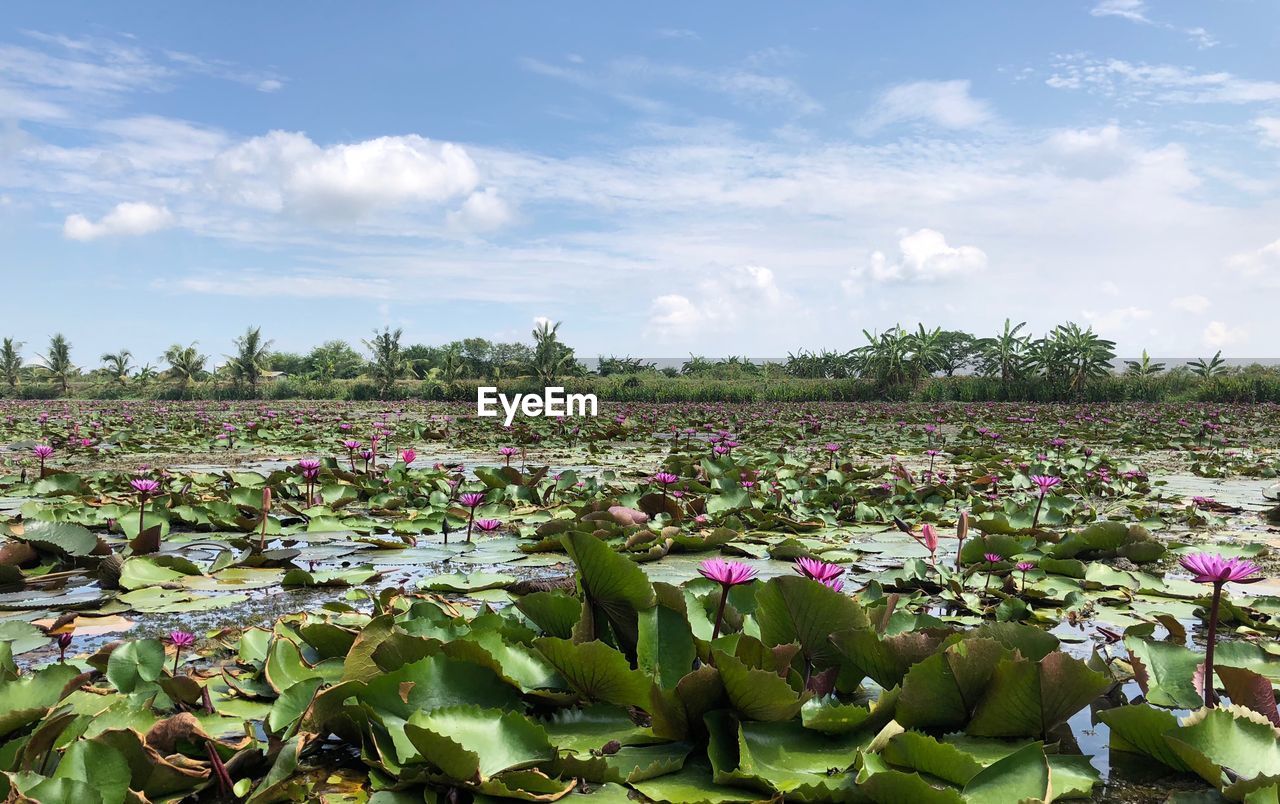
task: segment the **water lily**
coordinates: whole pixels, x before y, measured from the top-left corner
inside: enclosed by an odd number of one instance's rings
[[[501,528],[503,524],[501,520],[489,518],[484,518],[480,519],[476,519],[474,523],[476,529],[484,533],[491,533]]]
[[[1258,566],[1244,559],[1205,553],[1200,553],[1182,557],[1179,562],[1182,567],[1193,574],[1193,582],[1213,585],[1211,608],[1209,614],[1204,677],[1203,696],[1206,707],[1214,708],[1217,698],[1213,680],[1214,668],[1214,655],[1222,588],[1227,583],[1253,583],[1263,580]]]
[[[838,592],[843,590],[843,581],[840,577],[845,571],[844,567],[817,559],[806,557],[798,557],[793,568],[797,573],[804,577],[817,581]]]
[[[460,495],[459,500],[461,503],[469,508],[469,516],[466,537],[466,541],[470,544],[473,527],[475,523],[475,514],[476,508],[484,502],[485,496],[483,493],[475,492],[469,492]]]
[[[155,480],[147,478],[135,478],[130,481],[130,485],[138,495],[140,509],[138,533],[141,535],[145,529],[145,509],[147,501],[159,490],[160,486],[159,482]]]
[[[193,646],[197,637],[192,633],[180,630],[173,630],[166,637],[166,641],[175,647],[175,654],[173,670],[173,675],[177,675],[179,664],[183,649]]]
[[[34,455],[39,461],[39,475],[41,478],[45,477],[45,463],[48,458],[54,454],[54,449],[50,446],[41,444],[34,447],[32,451]]]
[[[504,446],[499,449],[499,453],[504,457],[506,466],[510,466],[512,457],[520,452],[517,448],[509,446]]]
[[[1020,561],[1015,564],[1015,568],[1021,573],[1021,591],[1025,594],[1026,584],[1026,573],[1036,567],[1035,563],[1028,561]]]
[[[734,586],[751,582],[756,576],[756,570],[745,563],[725,560],[719,557],[702,561],[697,570],[704,577],[721,585],[721,596],[712,633],[711,642],[715,641],[719,634],[729,591]]]
[[[1034,515],[1033,516],[1032,530],[1035,530],[1038,523],[1038,518],[1045,498],[1049,491],[1058,486],[1061,482],[1060,478],[1052,476],[1033,475],[1029,478],[1035,486],[1039,489],[1039,495]]]
[[[361,448],[363,444],[359,441],[354,439],[347,439],[342,441],[342,445],[348,452],[351,471],[355,472],[355,452]]]
[[[407,466],[413,463],[417,456],[416,451],[411,448],[406,448],[400,452],[401,459],[405,464]]]

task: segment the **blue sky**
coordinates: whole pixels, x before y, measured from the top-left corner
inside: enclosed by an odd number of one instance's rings
[[[1009,315],[1040,332],[1065,319],[1092,324],[1129,354],[1275,356],[1280,256],[1280,5],[1267,0],[938,2],[551,4],[514,3],[250,4],[5,4],[0,13],[0,270],[9,299],[1,329],[39,352],[52,331],[66,332],[82,365],[117,347],[154,361],[169,343],[194,341],[218,356],[247,325],[261,325],[280,349],[301,350],[332,336],[356,341],[382,325],[403,327],[409,342],[440,343],[463,335],[522,340],[540,316],[563,321],[563,336],[584,355],[781,354],[801,348],[849,348],[862,342],[861,330],[924,323],[990,333]]]

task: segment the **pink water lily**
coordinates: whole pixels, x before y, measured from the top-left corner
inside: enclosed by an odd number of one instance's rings
[[[730,587],[747,583],[755,579],[757,573],[755,569],[744,563],[715,558],[703,561],[697,569],[701,575],[721,585],[721,595],[711,639],[713,643],[719,634]]]
[[[1182,567],[1193,574],[1194,582],[1212,584],[1213,589],[1208,623],[1202,692],[1206,707],[1213,708],[1218,700],[1214,683],[1214,656],[1222,590],[1225,583],[1253,583],[1263,580],[1260,568],[1251,562],[1240,558],[1204,553],[1183,556],[1179,562]]]
[[[1197,583],[1209,583],[1218,584],[1230,582],[1241,583],[1253,583],[1263,580],[1258,566],[1244,559],[1205,553],[1201,553],[1182,557],[1179,562],[1182,567],[1194,575],[1193,581]]]
[[[401,459],[407,466],[413,463],[417,456],[416,451],[410,448],[408,448],[401,451]]]
[[[173,675],[177,675],[178,668],[183,649],[194,645],[197,637],[192,633],[180,630],[174,630],[167,635],[165,640],[175,647],[175,655],[173,669]]]
[[[838,565],[817,559],[806,557],[798,557],[793,568],[802,576],[825,584],[836,579],[845,572],[845,568]]]

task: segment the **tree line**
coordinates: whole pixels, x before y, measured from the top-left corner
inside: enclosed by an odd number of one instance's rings
[[[25,382],[51,383],[65,396],[72,381],[85,378],[121,388],[170,383],[182,392],[199,383],[225,381],[256,396],[262,383],[282,376],[317,381],[367,379],[384,396],[404,379],[448,385],[464,380],[500,381],[511,378],[529,378],[548,385],[568,377],[659,374],[714,379],[761,377],[870,381],[881,387],[916,386],[928,378],[964,374],[998,379],[1002,384],[1036,377],[1077,392],[1092,380],[1114,374],[1115,343],[1069,321],[1038,337],[1007,318],[1001,331],[987,338],[956,330],[894,327],[883,332],[862,331],[866,343],[846,351],[802,351],[788,355],[783,362],[763,364],[737,356],[714,360],[693,355],[679,367],[661,368],[640,358],[600,356],[592,373],[559,338],[560,322],[539,322],[531,334],[532,343],[491,341],[483,338],[468,338],[440,346],[402,344],[403,330],[385,328],[362,342],[363,352],[342,340],[327,340],[305,354],[276,350],[259,327],[251,327],[235,340],[233,352],[218,362],[195,343],[171,345],[157,362],[138,365],[129,349],[101,354],[98,366],[84,370],[72,361],[72,346],[62,334],[53,335],[44,351],[28,363],[23,354],[24,344],[11,337],[0,340],[0,375],[12,392]],[[1124,375],[1143,378],[1174,370],[1209,379],[1227,370],[1220,353],[1172,369],[1151,359],[1144,350],[1141,358],[1125,362]]]

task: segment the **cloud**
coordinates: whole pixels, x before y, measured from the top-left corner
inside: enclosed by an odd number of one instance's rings
[[[1100,312],[1085,310],[1081,313],[1083,317],[1098,333],[1113,334],[1133,323],[1150,319],[1152,314],[1152,310],[1131,306],[1127,306]]]
[[[452,228],[472,232],[486,232],[501,228],[514,220],[514,214],[510,206],[497,192],[494,188],[486,188],[469,195],[460,208],[447,214],[446,221]]]
[[[1260,117],[1253,121],[1254,125],[1260,130],[1264,143],[1271,146],[1280,147],[1280,117]]]
[[[437,204],[471,192],[479,182],[478,169],[464,147],[451,143],[438,143],[416,135],[384,137],[322,148],[302,133],[273,131],[228,149],[215,159],[210,179],[224,196],[246,205],[276,212],[289,212],[328,218],[358,219],[374,210],[416,202]]]
[[[662,294],[651,301],[646,333],[665,342],[677,341],[735,329],[753,322],[759,323],[779,314],[790,302],[789,297],[780,290],[771,269],[756,265],[743,265],[699,281],[694,298],[681,294]]]
[[[73,214],[64,219],[63,236],[73,240],[86,241],[106,236],[136,236],[148,234],[172,226],[173,216],[167,208],[143,202],[124,202],[117,205],[96,223],[81,214]]]
[[[1254,250],[1237,254],[1228,259],[1228,267],[1246,279],[1265,286],[1280,286],[1280,239]]]
[[[1249,338],[1248,333],[1244,328],[1231,326],[1221,321],[1212,321],[1204,329],[1202,335],[1202,342],[1208,347],[1216,350],[1238,345],[1247,342]]]
[[[988,259],[986,253],[975,246],[950,247],[942,233],[932,229],[922,228],[912,233],[904,234],[899,241],[899,258],[893,262],[881,251],[873,252],[868,266],[853,269],[843,283],[846,292],[857,296],[867,278],[876,283],[927,283],[970,275],[986,270]]]
[[[1097,17],[1117,17],[1136,23],[1179,32],[1188,36],[1201,50],[1216,46],[1219,42],[1208,31],[1201,27],[1181,28],[1169,23],[1155,20],[1148,15],[1148,9],[1145,0],[1100,0],[1090,11],[1091,15]]]
[[[1131,103],[1246,104],[1280,101],[1280,82],[1254,80],[1240,77],[1228,72],[1198,72],[1190,68],[1165,64],[1134,63],[1118,59],[1099,60],[1078,54],[1061,58],[1055,66],[1055,72],[1046,82],[1049,86],[1060,89],[1083,90]]]
[[[699,34],[691,29],[679,28],[662,28],[657,31],[657,35],[662,38],[671,39],[700,40],[701,38]]]
[[[668,106],[640,94],[656,85],[673,83],[724,96],[737,105],[753,108],[784,108],[799,114],[811,114],[822,110],[822,106],[801,87],[789,78],[743,67],[732,67],[712,70],[693,68],[677,64],[662,63],[641,57],[616,58],[600,71],[590,71],[577,67],[563,67],[532,58],[523,58],[520,63],[527,71],[568,82],[580,88],[601,92],[646,114],[667,112]]]
[[[1202,295],[1195,294],[1173,298],[1169,304],[1172,309],[1193,314],[1200,314],[1206,311],[1211,305],[1210,299]]]
[[[889,125],[901,122],[923,121],[948,129],[970,129],[984,125],[994,118],[987,102],[971,97],[969,80],[950,80],[946,81],[921,81],[897,85],[884,92],[875,103],[861,126],[864,132],[871,133]]]
[[[1146,5],[1145,0],[1101,0],[1090,10],[1090,14],[1097,17],[1112,16],[1120,17],[1131,21],[1150,24],[1151,20],[1146,15]]]

